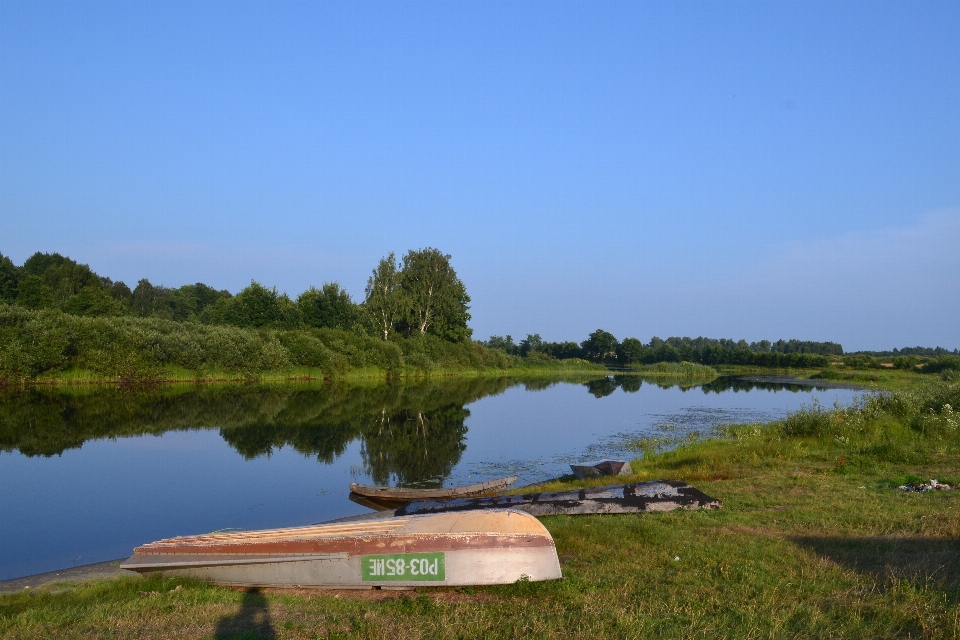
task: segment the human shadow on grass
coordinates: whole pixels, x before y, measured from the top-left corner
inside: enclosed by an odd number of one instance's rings
[[[886,583],[905,581],[916,587],[931,587],[946,590],[949,599],[960,603],[960,540],[936,538],[898,537],[861,537],[797,536],[790,538],[793,542],[843,566],[874,577]]]
[[[239,611],[235,614],[223,617],[218,621],[214,635],[215,639],[222,640],[261,639],[265,640],[273,639],[277,637],[271,621],[267,599],[258,589],[250,589],[244,593]]]

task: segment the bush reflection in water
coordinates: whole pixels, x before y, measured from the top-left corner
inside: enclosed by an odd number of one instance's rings
[[[0,397],[0,451],[19,451],[26,456],[52,456],[83,445],[86,440],[161,434],[166,432],[217,428],[226,442],[247,459],[269,454],[285,445],[328,464],[341,455],[352,441],[360,439],[365,470],[376,483],[386,483],[392,478],[400,485],[420,483],[445,477],[458,462],[465,447],[467,403],[501,392],[512,383],[506,381],[473,379],[436,384],[398,384],[363,387],[342,385],[286,386],[255,385],[175,387],[129,390],[108,388],[56,390],[37,388],[4,392]]]
[[[559,384],[562,380],[460,379],[360,386],[343,384],[239,385],[170,386],[136,389],[100,387],[6,389],[0,396],[0,451],[17,451],[28,456],[52,456],[83,445],[86,440],[161,434],[166,432],[217,428],[226,442],[248,460],[286,446],[330,464],[355,440],[360,440],[364,470],[376,484],[393,483],[402,486],[437,486],[451,473],[465,449],[466,421],[470,414],[465,405],[520,384],[533,391]],[[618,391],[637,392],[644,382],[639,376],[616,375],[577,380],[598,399]],[[757,386],[801,391],[788,385],[758,384],[723,378],[698,387],[706,394],[732,388],[744,391]],[[676,382],[656,381],[658,387],[676,386]]]

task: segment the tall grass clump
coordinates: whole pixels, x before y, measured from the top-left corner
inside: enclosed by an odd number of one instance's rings
[[[792,413],[772,426],[772,435],[794,444],[802,441],[811,451],[818,450],[842,458],[843,464],[868,465],[879,463],[925,463],[934,455],[960,452],[960,429],[955,408],[960,400],[960,384],[939,381],[914,390],[864,394],[849,406],[836,405],[829,410],[816,403]]]
[[[831,409],[826,409],[815,400],[811,405],[792,413],[773,425],[783,438],[821,438],[828,437],[844,439],[869,438],[889,431],[892,424],[916,434],[921,434],[931,431],[932,424],[946,427],[945,433],[957,437],[960,433],[951,433],[951,420],[955,419],[955,408],[960,402],[960,383],[938,381],[915,390],[905,391],[882,392],[860,396],[849,407],[837,404]]]
[[[790,413],[783,419],[766,424],[742,424],[717,427],[712,438],[661,438],[636,441],[634,448],[643,452],[644,468],[654,473],[659,469],[665,473],[678,468],[695,469],[694,476],[704,479],[723,477],[733,473],[732,469],[761,468],[802,461],[827,464],[829,468],[839,471],[854,467],[866,471],[892,464],[928,464],[937,456],[960,454],[960,382],[937,380],[915,390],[864,394],[849,405],[835,404],[831,409],[816,402]]]
[[[821,437],[829,433],[833,426],[834,416],[815,399],[810,407],[804,407],[797,411],[789,414],[786,418],[779,423],[780,432],[787,438],[812,437]]]

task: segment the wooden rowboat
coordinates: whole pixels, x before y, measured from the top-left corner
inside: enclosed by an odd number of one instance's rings
[[[396,516],[419,514],[506,508],[520,510],[535,516],[591,514],[636,513],[650,511],[667,511],[677,509],[716,509],[721,507],[721,502],[682,482],[674,480],[662,480],[642,483],[607,486],[556,492],[547,492],[479,498],[457,499],[443,502],[437,501],[410,502],[395,512]]]
[[[541,523],[532,516],[518,511],[501,509],[401,517],[246,532],[220,533],[165,539],[138,547],[122,567],[148,575],[173,575],[208,579],[218,584],[244,586],[354,588],[506,584],[525,578],[534,581],[557,579],[562,577],[553,539]]]
[[[414,489],[374,486],[351,483],[349,499],[354,502],[379,511],[395,510],[410,502],[426,500],[444,501],[459,498],[471,498],[495,495],[515,483],[518,478],[514,476],[458,487],[434,489]]]

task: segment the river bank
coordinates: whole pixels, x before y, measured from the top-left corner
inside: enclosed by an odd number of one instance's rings
[[[427,380],[478,379],[561,379],[604,376],[630,376],[656,383],[660,381],[679,382],[686,386],[702,385],[718,378],[733,378],[754,384],[793,385],[822,388],[902,390],[917,387],[926,379],[936,379],[935,375],[920,375],[909,371],[889,370],[879,373],[854,369],[826,369],[766,368],[732,365],[711,367],[688,363],[664,363],[631,367],[612,367],[580,360],[564,360],[546,363],[518,363],[505,367],[445,367],[389,369],[371,366],[350,368],[340,373],[331,373],[320,368],[294,367],[285,370],[252,373],[236,370],[217,370],[193,371],[178,367],[168,366],[143,376],[104,375],[92,369],[76,367],[13,381],[0,379],[0,391],[30,388],[135,387],[195,385],[258,384],[280,385],[291,384],[344,383],[354,385],[383,384],[387,382],[415,382]]]
[[[706,438],[674,443],[665,438],[636,442],[633,482],[666,476],[686,481],[725,503],[719,511],[609,516],[555,517],[542,519],[556,541],[565,580],[484,588],[367,593],[294,591],[242,592],[185,580],[125,578],[46,586],[0,597],[0,635],[13,638],[68,636],[83,638],[124,637],[333,637],[615,637],[653,635],[671,637],[958,637],[960,610],[960,491],[908,493],[893,488],[911,476],[954,483],[960,479],[960,434],[954,407],[960,405],[960,384],[919,376],[912,390],[872,395],[845,408],[811,407],[774,423],[731,426]],[[590,484],[564,478],[540,487],[554,490]]]
[[[294,367],[285,370],[252,373],[241,371],[218,370],[192,371],[175,367],[166,367],[147,376],[127,377],[100,374],[90,369],[74,368],[2,385],[1,388],[105,386],[208,385],[244,383],[281,384],[337,382],[359,384],[462,378],[541,378],[600,375],[609,371],[601,365],[580,361],[560,366],[516,366],[503,368],[437,367],[428,368],[406,367],[398,369],[387,369],[376,367],[355,367],[340,373],[330,373],[320,368]]]

